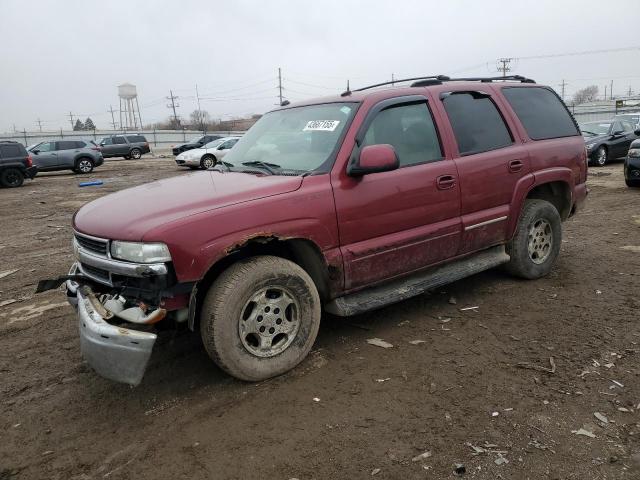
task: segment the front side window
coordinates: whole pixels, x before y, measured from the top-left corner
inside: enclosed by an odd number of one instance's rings
[[[523,125],[529,137],[534,140],[540,140],[580,135],[574,122],[565,106],[557,95],[549,89],[544,87],[504,87],[502,92]]]
[[[55,142],[44,142],[40,144],[34,149],[40,152],[46,152],[55,151]]]
[[[392,106],[378,113],[368,128],[362,146],[381,144],[388,144],[394,147],[401,166],[411,165],[439,160],[443,158],[440,144],[434,123],[426,103],[417,103]]]
[[[114,137],[113,138],[113,143],[116,144],[125,144],[127,143],[124,137],[118,136]]]
[[[325,163],[331,159],[347,126],[350,122],[356,110],[356,103],[334,103],[288,108],[271,112],[262,116],[238,142],[225,157],[225,164],[254,166],[261,163],[267,163],[274,172],[278,173],[283,170],[288,170],[302,173],[325,169]]]
[[[451,124],[457,142],[460,155],[466,155],[499,149],[511,145],[514,141],[500,113],[494,103],[486,94],[475,92],[454,92],[444,98],[443,103]]]

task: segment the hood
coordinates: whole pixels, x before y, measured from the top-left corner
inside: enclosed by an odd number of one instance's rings
[[[104,196],[85,205],[74,216],[74,228],[80,232],[97,237],[122,240],[141,241],[146,232],[169,222],[192,215],[240,203],[298,190],[304,178],[298,176],[258,175],[232,172],[202,171],[166,179],[124,190]]]
[[[603,134],[599,135],[589,136],[583,135],[583,138],[585,142],[585,144],[598,142],[606,139],[610,137],[610,135]]]

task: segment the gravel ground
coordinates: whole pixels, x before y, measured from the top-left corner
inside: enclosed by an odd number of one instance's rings
[[[289,374],[253,385],[226,376],[208,358],[195,334],[164,334],[154,352],[148,374],[138,388],[112,383],[95,375],[81,360],[74,313],[60,290],[34,296],[36,281],[66,273],[71,263],[71,215],[81,204],[110,192],[149,181],[188,173],[178,171],[171,159],[148,158],[138,161],[109,161],[87,178],[68,173],[41,175],[21,189],[1,190],[0,277],[0,282],[0,479],[308,479],[351,478],[454,479],[456,464],[464,464],[464,477],[483,479],[640,479],[640,325],[638,321],[640,264],[640,191],[625,188],[620,163],[590,171],[590,193],[585,210],[565,224],[561,256],[549,277],[536,281],[518,281],[499,271],[490,271],[455,283],[446,288],[369,314],[343,319],[324,316],[318,340],[309,358]],[[104,179],[103,187],[77,188],[80,180]],[[366,343],[378,337],[394,345],[388,350]]]

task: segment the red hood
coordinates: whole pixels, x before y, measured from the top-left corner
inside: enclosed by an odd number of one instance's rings
[[[235,204],[297,190],[303,181],[301,176],[258,175],[228,172],[197,172],[146,184],[104,196],[85,205],[74,216],[74,228],[83,233],[103,238],[136,241],[140,241],[146,232],[169,222],[192,215]]]

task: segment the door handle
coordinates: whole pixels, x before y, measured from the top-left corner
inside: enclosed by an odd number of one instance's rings
[[[443,175],[438,177],[437,176],[436,182],[437,188],[441,190],[445,190],[450,189],[454,187],[456,182],[454,176],[450,175]]]
[[[521,171],[524,165],[522,161],[518,160],[513,160],[509,162],[509,171],[513,173]]]

